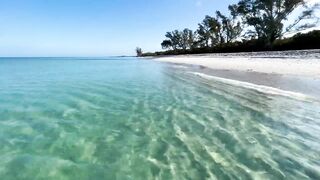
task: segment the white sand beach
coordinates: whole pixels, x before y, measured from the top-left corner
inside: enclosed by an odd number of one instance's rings
[[[207,67],[211,69],[222,70],[228,70],[248,72],[253,72],[274,74],[285,75],[291,75],[306,76],[316,78],[320,78],[320,58],[317,56],[308,56],[308,51],[304,51],[304,55],[293,55],[297,51],[293,51],[291,56],[291,52],[287,52],[284,56],[283,53],[279,55],[275,52],[271,53],[266,56],[262,53],[254,54],[256,53],[247,53],[225,54],[192,55],[187,55],[171,56],[155,58],[156,61],[172,63],[193,65],[197,65]]]

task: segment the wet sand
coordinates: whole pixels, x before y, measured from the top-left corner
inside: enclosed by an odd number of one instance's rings
[[[285,75],[273,74],[253,72],[247,72],[227,70],[216,70],[208,68],[198,67],[193,67],[196,71],[204,73],[210,75],[230,79],[246,82],[249,82],[254,84],[268,86],[284,90],[301,93],[315,97],[320,99],[320,78],[315,78],[302,76],[290,75]]]

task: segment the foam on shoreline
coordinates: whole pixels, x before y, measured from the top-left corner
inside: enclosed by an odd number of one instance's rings
[[[293,98],[301,100],[307,100],[314,99],[310,96],[306,95],[302,93],[295,92],[289,91],[284,90],[268,86],[254,84],[252,83],[235,80],[218,77],[209,75],[203,73],[195,72],[190,72],[190,73],[200,77],[203,78],[211,80],[217,81],[235,86],[242,87],[249,89],[257,90],[258,91],[264,93],[275,95],[285,96],[291,98]]]

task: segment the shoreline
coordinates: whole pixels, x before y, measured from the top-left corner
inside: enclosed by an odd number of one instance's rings
[[[233,54],[230,56],[223,56],[201,55],[181,55],[166,57],[154,57],[150,59],[160,62],[163,62],[179,64],[193,65],[205,67],[216,70],[229,70],[245,72],[251,72],[284,75],[305,76],[320,79],[320,58],[313,57],[304,59],[304,57],[299,58],[293,57],[264,57],[246,56],[232,56]]]
[[[320,99],[320,75],[320,58],[281,58],[277,57],[273,58],[267,57],[268,58],[254,57],[255,56],[248,57],[207,55],[187,55],[189,56],[181,55],[176,56],[164,57],[156,57],[151,59],[161,63],[167,63],[173,65],[184,66],[190,68],[191,71],[206,74],[212,76],[260,85],[276,88],[282,90],[305,94]]]

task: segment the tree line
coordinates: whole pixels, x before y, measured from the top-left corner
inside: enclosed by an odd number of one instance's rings
[[[217,45],[217,44],[228,43],[235,41],[239,37],[243,30],[240,22],[235,15],[228,17],[224,15],[219,11],[216,12],[216,17],[206,16],[204,20],[197,26],[199,26],[197,30],[193,31],[187,28],[181,31],[175,30],[171,32],[167,32],[165,36],[167,39],[162,42],[161,45],[163,49],[171,49],[173,50],[184,49],[182,50],[206,47],[213,47]]]
[[[168,32],[165,35],[166,39],[161,43],[162,48],[171,52],[194,52],[209,51],[215,49],[224,48],[230,46],[241,46],[241,43],[246,44],[248,41],[256,43],[256,45],[265,49],[270,49],[274,46],[276,41],[282,38],[284,34],[291,32],[299,31],[314,27],[320,22],[319,17],[315,16],[315,11],[319,10],[320,5],[318,4],[309,7],[306,0],[240,0],[239,2],[228,6],[228,14],[226,15],[218,11],[212,16],[207,15],[202,22],[198,24],[198,28],[194,31],[187,28],[182,30],[176,30]],[[288,18],[296,8],[302,9],[302,13],[290,24],[286,26]]]

